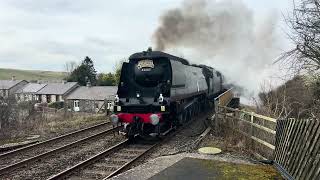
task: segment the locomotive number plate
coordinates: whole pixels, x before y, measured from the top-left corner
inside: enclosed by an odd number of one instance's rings
[[[150,68],[154,68],[154,65],[153,60],[140,60],[138,63],[137,68],[138,66],[138,69]]]

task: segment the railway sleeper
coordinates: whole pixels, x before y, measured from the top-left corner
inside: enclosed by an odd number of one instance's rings
[[[100,163],[96,163],[92,166],[94,166],[98,168],[116,168],[117,169],[121,167],[121,166],[114,164]]]
[[[130,159],[134,158],[138,155],[140,154],[136,154],[122,153],[115,153],[114,156],[117,157],[121,158]]]
[[[97,170],[93,170],[85,169],[81,174],[80,176],[83,177],[90,177],[94,178],[101,179],[111,174],[113,171]]]
[[[124,164],[128,162],[128,159],[121,158],[115,157],[111,158],[108,158],[104,159],[108,162],[106,163],[112,163],[110,162],[117,164],[121,164],[119,165]]]
[[[113,165],[113,166],[110,164],[105,164],[104,166],[100,166],[98,167],[95,165],[94,165],[90,168],[87,169],[94,170],[98,170],[111,171],[111,172],[115,171],[121,167],[122,166],[117,165]],[[109,165],[111,166],[108,166]]]

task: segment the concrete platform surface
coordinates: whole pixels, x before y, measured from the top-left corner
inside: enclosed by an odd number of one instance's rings
[[[215,179],[282,179],[280,174],[271,166],[265,165],[255,164],[245,159],[224,154],[218,155],[207,155],[195,153],[184,153],[175,155],[158,157],[112,178],[114,180],[126,179],[129,180],[143,180],[147,179],[158,180],[184,179],[186,180]]]
[[[281,179],[281,175],[278,174],[272,167],[265,165],[258,165],[238,164],[234,163],[211,160],[191,158],[183,158],[183,159],[150,178],[150,180],[194,180],[217,179],[257,179],[261,180],[266,179]]]

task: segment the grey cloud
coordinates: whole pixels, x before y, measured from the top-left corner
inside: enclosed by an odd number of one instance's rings
[[[8,1],[6,1],[8,5],[23,11],[34,13],[52,14],[52,13],[56,14],[63,13],[68,13],[79,12],[83,11],[84,12],[89,9],[90,5],[90,1],[78,0],[76,2],[76,4],[74,0],[12,0]]]

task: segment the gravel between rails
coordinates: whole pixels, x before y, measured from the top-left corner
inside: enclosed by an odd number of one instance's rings
[[[113,151],[112,149],[108,155],[104,155],[98,160],[82,169],[74,172],[78,172],[68,177],[68,179],[104,179],[114,175],[125,169],[138,159],[159,143],[142,143],[144,142],[134,143],[127,142],[123,145],[117,146]]]
[[[112,127],[111,123],[106,123],[102,125],[94,127],[95,128],[86,129],[85,131],[81,131],[74,134],[68,135],[66,137],[54,139],[45,143],[32,145],[31,147],[26,149],[22,148],[21,150],[18,149],[12,152],[10,152],[0,155],[0,169],[13,164],[21,161],[35,156],[49,151],[53,149],[58,148],[75,141],[104,131],[104,130],[109,129]]]
[[[94,141],[87,142],[71,148],[67,150],[63,153],[55,154],[42,160],[37,162],[38,163],[30,164],[29,166],[22,169],[18,169],[10,173],[0,177],[0,179],[13,179],[17,180],[22,179],[46,179],[53,175],[58,173],[84,160],[89,158],[94,155],[97,154],[107,148],[110,147],[123,140],[123,137],[118,135],[114,136],[110,135],[106,135],[99,138]]]
[[[129,170],[122,173],[111,178],[111,179],[118,180],[128,179],[133,180],[142,180],[147,179],[173,164],[184,157],[196,157],[194,158],[208,157],[205,155],[199,154],[197,148],[203,146],[210,146],[213,141],[219,147],[223,147],[225,142],[223,138],[214,136],[211,132],[205,137],[202,142],[196,142],[199,136],[211,123],[205,119],[212,116],[213,112],[208,112],[194,118],[194,121],[185,127],[178,133],[174,136],[169,138],[166,142],[161,144],[155,148],[149,153],[131,166]],[[228,151],[224,151],[224,148],[222,148],[223,152],[221,154],[213,156],[216,160],[225,161],[236,162],[250,164],[257,163],[242,152]],[[211,159],[212,156],[208,155]]]

